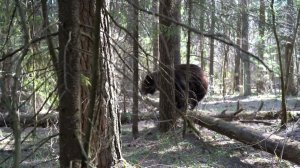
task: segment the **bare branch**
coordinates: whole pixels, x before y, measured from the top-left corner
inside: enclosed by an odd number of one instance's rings
[[[54,32],[56,33],[53,33],[42,36],[35,38],[30,41],[29,42],[28,44],[24,45],[10,53],[4,55],[0,58],[0,62],[1,62],[8,58],[13,56],[14,55],[18,52],[24,49],[29,47],[29,46],[38,42],[48,37],[55,36],[59,35],[58,34],[58,32]]]
[[[231,41],[226,35],[223,35],[219,33],[209,33],[200,31],[183,23],[177,21],[173,19],[155,12],[149,11],[138,6],[134,4],[127,0],[126,1],[134,7],[141,11],[145,13],[159,17],[161,17],[172,22],[197,34],[210,38],[212,38],[218,41],[233,47],[239,50],[249,56],[255,59],[263,65],[269,72],[273,72],[266,64],[266,63],[257,56],[241,48],[236,44]]]

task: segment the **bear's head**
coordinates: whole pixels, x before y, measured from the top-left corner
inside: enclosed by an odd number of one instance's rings
[[[156,83],[154,78],[154,74],[152,73],[150,74],[148,74],[143,81],[141,85],[141,94],[144,95],[150,94],[154,94],[157,89]]]

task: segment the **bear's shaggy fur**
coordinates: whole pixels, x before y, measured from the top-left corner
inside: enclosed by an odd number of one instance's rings
[[[199,66],[192,64],[189,65],[185,64],[181,64],[179,65],[175,65],[175,71],[174,69],[175,79],[175,97],[176,105],[178,109],[184,109],[185,105],[185,92],[188,82],[189,88],[188,94],[189,102],[188,100],[189,109],[193,109],[197,106],[198,102],[202,100],[206,94],[207,93],[208,85],[207,77],[205,76],[203,71]],[[157,89],[158,91],[159,83],[159,76],[160,72],[156,70],[156,72],[151,73],[146,76],[141,85],[141,92],[143,95],[150,94],[154,94]],[[187,83],[186,78],[188,74],[189,79]]]

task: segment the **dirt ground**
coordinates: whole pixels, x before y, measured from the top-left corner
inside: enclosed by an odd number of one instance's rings
[[[280,158],[263,151],[257,150],[249,146],[204,128],[199,127],[201,134],[200,138],[196,136],[190,131],[184,139],[182,135],[181,123],[174,131],[167,134],[161,134],[157,129],[157,120],[139,122],[140,137],[134,141],[131,134],[131,124],[123,125],[122,133],[123,149],[123,155],[126,161],[137,167],[215,167],[242,168],[247,167],[251,168],[282,167],[291,167],[300,168],[300,165],[296,165],[288,161],[282,160]],[[279,98],[274,96],[270,96],[260,97],[257,96],[248,98],[240,97],[227,98],[224,102],[221,97],[203,101],[197,108],[198,111],[218,113],[224,110],[232,111],[236,110],[237,101],[241,102],[239,106],[249,112],[257,110],[263,100],[264,104],[262,111],[279,111],[281,104]],[[258,124],[245,124],[246,126],[262,132],[275,133],[278,135],[289,138],[296,141],[300,141],[300,120],[289,123],[287,131],[278,131],[280,120],[266,120],[272,125]],[[291,111],[300,110],[294,107],[299,102],[299,98],[288,98],[288,109]]]

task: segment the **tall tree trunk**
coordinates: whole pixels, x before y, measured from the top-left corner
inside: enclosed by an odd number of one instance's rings
[[[248,39],[249,33],[249,23],[248,8],[248,0],[242,0],[241,4],[242,6],[242,49],[245,49],[243,50],[248,51],[249,47],[249,43]],[[244,53],[241,54],[243,54],[244,74],[244,96],[248,96],[251,95],[251,81],[250,64],[250,60],[249,56]]]
[[[97,35],[99,27],[96,22],[99,16],[99,13],[96,17],[95,12],[95,0],[84,1],[86,0],[80,0],[80,5],[79,10],[80,14],[79,19],[81,26],[79,27],[80,31],[79,46],[81,50],[87,52],[80,52],[80,105],[81,109],[80,113],[81,117],[81,128],[84,133],[82,136],[84,148],[85,152],[82,158],[82,166],[86,168],[89,163],[89,159],[95,157],[95,154],[93,150],[93,145],[95,145],[91,135],[93,131],[94,124],[92,121],[93,116],[96,110],[95,106],[96,102],[95,98],[97,95],[96,89],[98,85],[98,70],[98,65],[96,65],[97,55],[99,51],[97,50],[99,46],[99,34]],[[95,29],[91,29],[92,26]],[[96,3],[99,5],[99,2]]]
[[[104,167],[113,167],[120,163],[120,165],[124,166],[124,163],[121,162],[122,158],[120,132],[121,134],[121,117],[119,112],[118,103],[118,92],[116,86],[116,78],[114,66],[117,60],[111,52],[109,46],[110,32],[108,32],[108,18],[106,14],[104,8],[101,12],[105,14],[102,23],[103,36],[100,44],[103,50],[100,56],[100,79],[101,83],[99,85],[97,92],[98,92],[98,96],[97,100],[99,100],[97,108],[94,119],[95,126],[93,132],[94,137],[91,138],[95,142],[93,146],[97,159],[96,158],[97,167],[101,168]]]
[[[93,42],[94,34],[94,30],[89,27],[94,27],[95,17],[95,10],[94,3],[95,5],[95,0],[90,0],[88,1],[84,0],[80,0],[80,13],[79,20],[81,24],[80,29],[79,47],[84,51],[87,51],[85,52],[80,52],[80,81],[81,79],[80,86],[81,111],[82,123],[82,129],[86,131],[87,122],[86,124],[85,120],[87,117],[88,113],[90,93],[93,92],[89,87],[90,87],[90,83],[92,76],[92,71],[91,69],[93,62],[92,54],[94,50],[94,40]]]
[[[120,117],[118,112],[115,79],[113,74],[114,70],[112,66],[115,60],[111,53],[108,41],[108,18],[104,8],[105,1],[101,0],[97,0],[97,5],[101,4],[101,8],[99,8],[95,17],[94,1],[74,0],[76,1],[59,1],[59,18],[61,23],[59,29],[59,54],[58,89],[60,98],[59,105],[60,114],[59,117],[60,139],[60,161],[61,167],[81,167],[84,160],[83,166],[87,166],[85,164],[88,158],[94,158],[94,162],[88,162],[96,167],[111,167],[117,164],[121,160],[120,133]],[[80,150],[83,146],[81,134],[84,129],[85,139],[85,151]],[[95,62],[97,55],[94,53],[99,52],[99,68]],[[92,87],[91,92],[87,81],[92,77]],[[94,17],[101,21],[101,27],[95,23]],[[93,65],[94,75],[91,75],[92,59],[93,58],[95,64]],[[97,28],[101,29],[101,35],[97,35]],[[95,39],[101,40],[99,47]],[[89,99],[90,97],[91,103],[83,102]],[[87,115],[87,107],[89,107],[89,115]],[[95,54],[94,59],[90,53]],[[80,84],[80,79],[84,80]],[[94,25],[95,29],[90,28]]]
[[[240,83],[241,69],[240,65],[241,59],[240,54],[241,54],[240,50],[236,49],[235,56],[235,58],[234,63],[235,61],[234,68],[234,83],[233,85],[234,91],[239,93],[240,91]],[[239,14],[238,17],[236,31],[236,44],[239,46],[241,46],[241,37],[242,39],[241,32],[241,17]]]
[[[101,1],[97,0],[96,3],[96,7],[95,14],[91,14],[93,15],[95,19],[94,24],[94,28],[93,32],[90,33],[94,35],[92,36],[94,44],[92,45],[92,43],[87,41],[87,43],[91,43],[91,44],[93,47],[93,55],[92,59],[91,74],[88,76],[91,76],[91,88],[88,107],[87,112],[83,111],[82,112],[87,114],[85,118],[83,118],[83,122],[85,123],[85,127],[82,129],[85,131],[84,144],[85,157],[83,157],[82,164],[84,168],[87,167],[90,163],[90,148],[95,144],[91,144],[92,130],[94,126],[94,122],[92,122],[95,115],[96,110],[95,105],[96,107],[96,98],[98,85],[99,71],[99,67],[100,47],[100,29],[101,15],[100,11],[102,7]],[[84,11],[84,9],[81,4],[81,11]],[[86,57],[87,60],[90,57]],[[102,81],[99,82],[100,83],[102,83]],[[90,47],[91,48],[86,48],[88,49],[92,48]]]
[[[138,20],[138,9],[134,8],[133,7],[132,17],[133,19],[131,23],[132,25],[132,33],[134,40],[132,40],[133,52],[133,97],[132,116],[132,130],[133,136],[135,139],[137,138],[139,133],[138,126],[138,119],[139,121],[138,112],[138,90],[139,84],[138,86],[139,76],[139,44],[138,39],[139,34],[138,29],[139,31]],[[132,0],[132,4],[133,3],[137,5],[139,4],[139,0]]]
[[[42,6],[43,23],[43,28],[46,29],[46,35],[51,34],[51,30],[50,29],[49,24],[48,9],[47,0],[41,0]],[[57,73],[58,69],[57,55],[55,51],[55,47],[53,42],[52,37],[47,37],[47,44],[52,63]]]
[[[80,148],[81,138],[81,110],[80,103],[81,105],[80,96],[80,55],[78,51],[80,49],[79,40],[80,29],[79,28],[80,18],[79,14],[80,4],[80,0],[75,0],[71,1],[58,1],[59,9],[59,20],[62,24],[59,24],[59,48],[58,83],[59,105],[59,125],[60,137],[59,135],[60,153],[60,167],[81,167],[81,162],[82,152]]]
[[[222,91],[223,98],[224,100],[227,92],[226,82],[227,80],[228,63],[229,47],[228,45],[227,45],[225,45],[223,51],[224,49],[224,56],[222,72],[222,78],[223,88],[222,86],[223,90]]]
[[[296,61],[296,83],[297,93],[299,96],[300,86],[300,60],[298,59],[296,59],[295,63]],[[300,46],[298,45],[297,44],[296,51],[296,55],[300,53]],[[298,37],[300,33],[298,31],[297,35],[298,33]],[[299,103],[299,107],[300,105],[300,100],[298,101]]]
[[[223,100],[225,100],[225,97],[227,93],[227,81],[226,83],[227,79],[228,65],[229,46],[230,45],[225,45],[224,43],[223,50],[224,56],[222,68],[222,92]],[[221,26],[223,27],[223,32],[229,36],[230,38],[231,34],[230,31],[227,29],[225,25]],[[224,5],[224,3],[222,0],[221,5],[221,9],[225,11],[228,11],[229,9],[227,5]],[[232,3],[231,1],[230,3]]]
[[[23,45],[25,46],[23,50],[22,49],[22,53],[16,60],[16,64],[11,92],[11,103],[9,109],[9,114],[11,117],[13,123],[12,127],[13,131],[14,143],[13,167],[16,168],[20,167],[21,157],[22,159],[21,152],[21,130],[19,112],[19,105],[20,107],[18,92],[20,88],[20,83],[21,69],[22,63],[29,50],[29,31],[26,22],[24,7],[20,5],[22,5],[19,0],[15,0],[16,7],[19,16],[21,29],[23,33]]]
[[[275,21],[276,21],[274,6],[274,0],[271,0],[270,9],[271,7],[272,21],[272,27],[274,35],[276,42],[277,53],[279,62],[280,73],[281,89],[281,100],[282,98],[281,105],[281,111],[282,109],[281,118],[281,128],[284,129],[286,128],[287,118],[287,108],[286,99],[285,84],[286,86],[284,79],[284,74],[282,57],[280,43],[277,32],[276,25]]]
[[[171,22],[161,17],[159,18],[160,24],[159,49],[160,53],[160,61],[159,66],[161,74],[160,75],[160,104],[159,102],[160,126],[159,124],[160,131],[165,132],[171,129],[172,125],[173,127],[175,123],[174,115],[175,117],[175,105],[174,70],[174,54],[171,54],[175,51],[174,41],[172,37],[169,32],[173,30],[174,26]],[[175,6],[175,2],[171,0],[160,0],[159,11],[160,14],[170,17],[174,17],[171,14],[172,8],[176,7]]]
[[[181,57],[180,50],[181,46],[180,43],[181,35],[180,26],[176,25],[177,24],[172,24],[172,27],[174,28],[171,29],[174,33],[171,37],[170,41],[174,46],[172,50],[170,50],[170,54],[174,55],[174,64],[181,64]],[[181,15],[180,11],[181,7],[181,1],[183,0],[173,0],[170,12],[173,19],[179,22],[181,21]]]
[[[202,35],[198,35],[199,37],[199,49],[200,61],[202,69],[205,71],[206,62],[204,58],[204,47],[205,41],[204,43],[205,39]],[[200,0],[200,9],[199,9],[200,11],[199,28],[202,33],[204,30],[205,17],[204,10],[206,9],[204,9],[206,1],[207,0]]]
[[[152,36],[153,54],[153,71],[154,71],[158,70],[159,58],[159,21],[157,17],[154,17],[154,19],[152,23]],[[152,0],[152,12],[154,13],[158,13],[159,9],[159,1],[157,0]]]
[[[209,78],[211,93],[215,92],[214,91],[213,89],[214,83],[214,40],[212,37],[210,40],[210,57],[209,61],[210,59],[209,68]],[[212,5],[211,14],[211,20],[210,33],[212,34],[214,33],[215,25],[215,0],[211,0]]]
[[[294,77],[294,62],[293,51],[286,51],[286,53],[290,53],[285,55],[286,82],[287,86],[286,94],[289,95],[296,96],[297,94]],[[293,0],[287,0],[287,11],[290,11],[288,12],[287,13],[287,21],[288,31],[289,33],[287,39],[287,43],[290,43],[288,44],[287,44],[285,49],[289,49],[289,45],[293,45],[294,44],[293,39],[294,31],[295,20],[294,22],[293,16],[295,12],[294,7]],[[293,49],[293,46],[292,47]]]
[[[0,81],[1,93],[1,106],[3,111],[9,111],[9,107],[11,102],[11,90],[13,82],[12,73],[13,75],[13,57],[8,57],[10,58],[6,58],[2,63],[3,64],[2,69],[3,74]],[[7,44],[9,47],[7,48],[10,48],[10,45],[11,44]],[[6,52],[10,53],[10,49]],[[9,41],[8,43],[10,43]]]
[[[9,111],[9,107],[11,103],[11,89],[13,82],[13,75],[12,77],[13,71],[13,61],[16,58],[12,57],[8,57],[3,61],[1,62],[1,66],[2,74],[0,77],[1,97],[0,104],[2,108],[1,110],[5,111]],[[0,34],[1,41],[1,45],[2,44],[6,45],[6,53],[10,53],[12,49],[11,44],[11,38],[6,38],[5,40],[5,36],[7,36],[10,31],[8,26],[3,26],[1,29],[2,32],[9,32],[6,34]],[[1,9],[4,10],[8,15],[8,13],[14,17],[16,14],[16,9],[12,10],[10,9],[12,9],[10,1],[6,1],[4,7]],[[9,25],[10,19],[11,18],[5,17],[5,19],[1,20],[7,25]],[[12,21],[12,25],[10,26],[14,27],[14,23]]]
[[[189,29],[187,32],[187,38],[186,51],[187,49],[186,55],[186,59],[187,69],[189,69],[190,64],[191,46],[191,32]],[[189,86],[188,84],[185,88],[184,92],[185,98],[184,96],[185,101],[184,104],[185,110],[184,108],[183,114],[186,115],[188,109],[189,95],[188,97],[189,90]],[[192,0],[188,0],[186,9],[188,10],[188,26],[191,26],[192,22]],[[182,134],[184,138],[186,134],[187,121],[184,116],[183,119],[184,119],[183,124],[183,132]],[[185,78],[185,83],[189,83],[188,82],[190,78],[190,74],[187,74]]]
[[[257,47],[257,51],[259,56],[263,61],[264,57],[263,59],[265,44],[264,36],[265,32],[265,26],[266,22],[265,17],[265,0],[260,0],[259,17],[259,28],[258,26],[259,32],[259,39]],[[257,82],[256,85],[257,91],[258,93],[262,93],[266,91],[265,87],[265,83],[266,79],[264,79],[263,74],[263,72],[261,68],[258,68]]]
[[[174,57],[174,64],[181,64],[181,59],[180,50],[181,46],[180,43],[181,35],[180,26],[177,25],[171,22],[169,22],[170,26],[168,34],[169,42],[174,46],[167,52]],[[165,13],[164,15],[169,17],[179,22],[180,22],[181,18],[181,14],[180,12],[181,8],[181,4],[182,0],[169,0],[165,2],[165,4],[169,4],[172,6],[168,6],[168,13]],[[164,29],[164,27],[160,27],[160,29]],[[161,56],[161,54],[157,54],[160,56]],[[157,51],[157,48],[153,48],[156,49]],[[156,7],[155,4],[154,7]],[[152,0],[154,1],[156,0]]]
[[[83,51],[89,51],[94,54],[94,58],[87,52],[82,52],[80,61],[81,65],[81,71],[87,79],[86,80],[92,79],[92,86],[91,87],[84,82],[81,83],[82,95],[81,94],[82,108],[82,116],[84,116],[83,121],[84,121],[83,126],[86,135],[91,137],[85,137],[86,143],[89,138],[89,158],[94,158],[94,162],[88,162],[97,167],[107,167],[116,166],[122,157],[121,155],[120,138],[120,116],[117,104],[117,93],[115,80],[116,80],[113,74],[114,70],[112,64],[117,63],[110,50],[108,18],[104,8],[106,8],[104,0],[97,0],[97,10],[94,9],[94,5],[95,1],[86,1],[82,0],[80,6],[81,14],[80,23],[83,25],[80,30],[83,34],[80,39],[80,43]],[[99,52],[99,59],[95,59],[96,55],[95,52]],[[91,69],[93,63],[93,78],[91,74]],[[87,115],[86,107],[89,107],[89,115]],[[96,60],[99,60],[98,65],[94,64]],[[99,31],[104,32],[99,35]],[[94,29],[90,29],[90,27],[95,27]],[[100,40],[98,44],[96,40]],[[90,99],[90,103],[86,101]],[[96,22],[101,22],[100,25]]]

